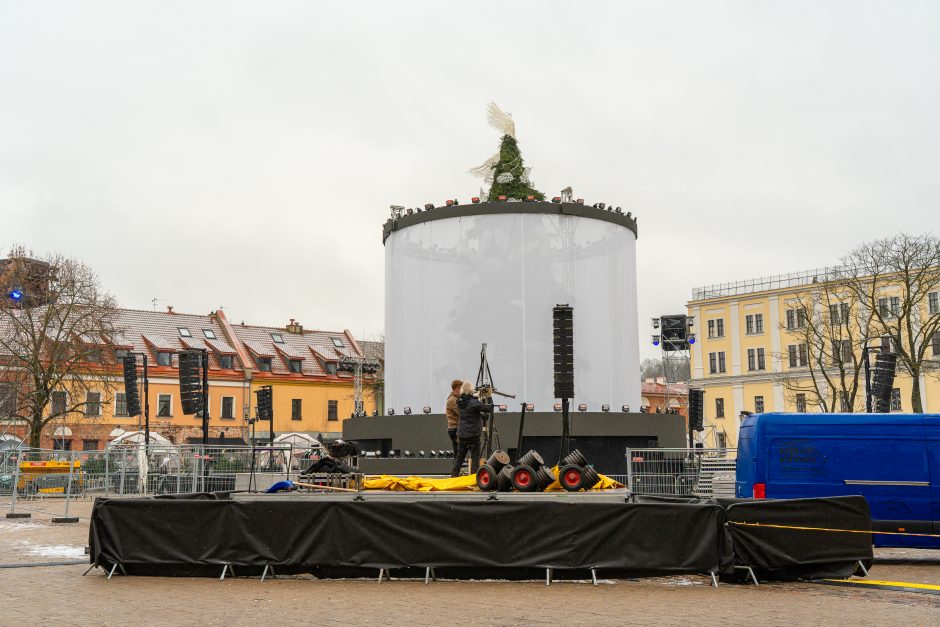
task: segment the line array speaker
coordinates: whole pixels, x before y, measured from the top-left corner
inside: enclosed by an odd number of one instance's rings
[[[553,308],[554,389],[554,398],[565,399],[574,398],[573,319],[573,308],[565,304]]]
[[[178,354],[179,362],[179,376],[180,396],[183,414],[192,415],[199,413],[203,410],[204,402],[202,380],[202,361],[203,353],[199,351],[183,351]]]
[[[132,416],[137,416],[141,414],[141,405],[138,385],[137,372],[137,356],[132,353],[127,353],[122,359],[124,387],[127,415]]]

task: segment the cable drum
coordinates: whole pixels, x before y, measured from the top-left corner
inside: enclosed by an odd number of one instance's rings
[[[495,450],[492,454],[486,461],[485,464],[489,466],[498,474],[505,465],[509,464],[510,460],[508,453],[502,450]]]
[[[543,491],[554,482],[556,478],[550,469],[544,465],[536,471],[536,482],[538,491]]]
[[[517,461],[517,466],[529,466],[533,471],[544,465],[544,460],[538,452],[534,450],[530,450]]]
[[[505,465],[499,472],[497,476],[497,489],[502,492],[508,492],[513,489],[512,474],[514,467],[510,465]]]
[[[583,454],[582,455],[577,448],[569,453],[566,457],[559,462],[559,467],[570,465],[575,465],[583,467],[587,466],[587,461]]]

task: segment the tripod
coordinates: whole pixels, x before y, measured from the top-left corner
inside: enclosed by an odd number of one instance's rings
[[[496,427],[493,394],[509,398],[515,398],[515,396],[498,391],[493,380],[487,356],[487,344],[483,342],[480,355],[480,365],[478,371],[476,383],[476,391],[481,394],[481,400],[487,407],[485,422],[487,434],[483,449],[483,457],[488,458],[492,453],[493,437],[495,433],[497,449],[501,447],[498,431]]]

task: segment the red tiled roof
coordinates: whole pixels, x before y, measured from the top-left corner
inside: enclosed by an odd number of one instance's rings
[[[337,376],[348,379],[348,375],[331,375],[325,370],[323,362],[336,360],[343,356],[357,357],[362,356],[350,346],[349,340],[343,332],[315,331],[305,331],[301,333],[291,333],[282,328],[245,325],[233,325],[233,329],[238,339],[256,355],[272,357],[272,374],[290,374],[287,359],[309,357],[302,360],[302,374],[308,376]],[[271,334],[279,334],[284,343],[275,343]],[[343,348],[336,347],[333,343],[333,337],[343,342]]]

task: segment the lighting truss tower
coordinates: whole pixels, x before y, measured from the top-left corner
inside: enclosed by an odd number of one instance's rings
[[[349,372],[353,374],[354,386],[354,406],[353,417],[360,417],[366,415],[364,406],[363,391],[363,375],[376,373],[381,365],[377,361],[361,357],[342,357],[339,361],[337,367],[337,372]]]
[[[684,384],[688,385],[690,373],[690,353],[691,345],[695,343],[696,338],[692,328],[694,324],[694,317],[681,314],[677,315],[666,315],[651,319],[654,332],[652,339],[653,344],[661,349],[662,353],[664,384],[664,405],[668,409],[672,399],[679,401],[680,406],[683,395],[675,384]],[[690,436],[690,447],[693,446]]]

